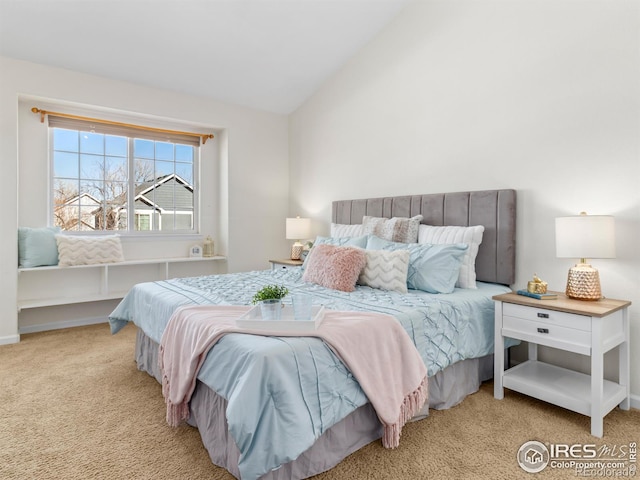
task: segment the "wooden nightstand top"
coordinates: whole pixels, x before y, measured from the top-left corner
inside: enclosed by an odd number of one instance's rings
[[[557,293],[558,298],[554,300],[540,300],[515,293],[509,293],[497,295],[492,297],[493,300],[509,303],[571,313],[596,317],[604,317],[618,310],[628,307],[631,303],[630,301],[618,300],[605,298],[595,301],[576,300],[568,298],[565,294],[558,292],[548,292],[551,293]]]
[[[283,259],[272,259],[268,261],[273,264],[278,264],[292,266],[299,266],[303,264],[303,260]]]

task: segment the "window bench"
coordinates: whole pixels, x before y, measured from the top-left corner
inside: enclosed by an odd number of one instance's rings
[[[18,312],[25,309],[123,298],[132,286],[138,283],[175,278],[217,273],[215,267],[209,262],[219,262],[227,259],[223,256],[211,257],[183,257],[135,260],[114,263],[60,267],[61,266],[47,266],[28,268],[18,268],[18,299],[17,306]]]

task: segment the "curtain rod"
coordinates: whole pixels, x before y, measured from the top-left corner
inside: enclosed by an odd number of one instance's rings
[[[157,128],[119,122],[101,119],[87,117],[57,112],[42,110],[34,107],[30,110],[34,113],[39,113],[41,123],[44,123],[44,119],[45,115],[50,115],[84,121],[125,127],[160,133],[184,135],[201,138],[202,143],[205,144],[207,139],[214,138],[214,134],[202,134],[190,132],[177,131],[173,130]]]

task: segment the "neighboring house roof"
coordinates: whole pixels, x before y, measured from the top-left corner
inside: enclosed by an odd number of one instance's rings
[[[145,182],[137,186],[134,193],[134,203],[137,209],[143,209],[156,210],[161,212],[177,210],[186,211],[193,210],[193,187],[186,181],[177,174],[170,174],[158,178],[152,181]],[[121,195],[122,206],[126,206],[125,195]]]
[[[87,193],[71,197],[61,204],[56,206],[54,210],[55,215],[60,217],[60,221],[64,224],[66,230],[95,230],[94,214],[101,203],[93,196]],[[86,222],[87,218],[93,223]],[[77,217],[79,212],[80,218]]]
[[[91,202],[95,203],[93,206],[100,206],[100,201],[93,196],[87,193],[82,193],[84,194],[74,196],[70,198],[63,203],[55,207],[55,211],[56,210],[76,204],[82,204],[82,206],[92,206]],[[89,202],[86,201],[89,200]]]

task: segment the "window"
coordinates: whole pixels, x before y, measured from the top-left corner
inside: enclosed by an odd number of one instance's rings
[[[93,125],[80,121],[57,118],[50,115],[52,174],[52,212],[53,224],[67,231],[108,231],[192,233],[197,230],[197,198],[196,185],[199,151],[199,144],[190,139],[185,140],[161,134],[150,135],[127,129]]]

